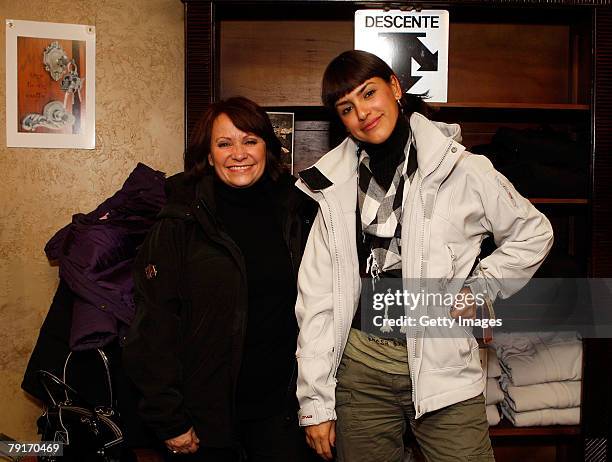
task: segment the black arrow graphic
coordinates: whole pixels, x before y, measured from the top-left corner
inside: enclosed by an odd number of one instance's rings
[[[403,89],[408,92],[423,76],[412,76],[412,57],[420,64],[420,71],[438,71],[438,52],[432,53],[418,37],[425,37],[426,33],[380,33],[378,37],[383,37],[389,39],[393,53],[394,70],[398,76]]]

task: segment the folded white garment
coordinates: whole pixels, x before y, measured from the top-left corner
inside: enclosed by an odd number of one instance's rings
[[[540,334],[536,333],[527,336],[520,336],[516,334],[499,334],[496,339],[496,349],[502,370],[502,375],[507,376],[503,380],[510,381],[509,385],[521,386],[549,382],[556,382],[570,380],[580,380],[582,376],[582,343],[576,334],[564,333],[555,334],[549,333]]]
[[[493,426],[498,425],[501,419],[501,416],[497,406],[495,405],[487,405],[486,408],[486,413],[489,426]]]
[[[496,333],[492,346],[496,351],[499,358],[502,362],[506,354],[526,353],[535,354],[535,345],[539,343],[544,343],[550,345],[561,343],[572,343],[580,339],[579,334],[573,331],[562,331],[558,332],[528,332]]]
[[[499,403],[504,400],[504,392],[503,392],[499,382],[496,378],[487,378],[486,395],[486,404],[491,405]]]
[[[510,420],[514,426],[520,427],[531,426],[564,425],[578,425],[580,422],[580,407],[576,407],[563,409],[544,409],[522,412],[514,412],[505,401],[501,403],[501,410],[504,416]]]
[[[572,381],[552,382],[522,386],[516,386],[510,385],[508,380],[503,376],[501,386],[506,395],[506,402],[513,411],[520,412],[551,408],[560,409],[579,407],[581,403],[581,381]]]
[[[500,366],[496,351],[494,348],[487,348],[487,377],[491,378],[500,376],[502,371]]]

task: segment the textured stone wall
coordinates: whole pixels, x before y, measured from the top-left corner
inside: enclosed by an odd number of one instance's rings
[[[90,211],[119,188],[131,170],[140,162],[171,174],[181,170],[184,126],[183,69],[183,4],[177,0],[0,0],[0,17],[4,28],[5,19],[14,19],[95,25],[96,32],[96,150],[7,148],[5,125],[5,81],[0,82],[0,208],[0,432],[21,440],[37,439],[35,420],[40,411],[38,405],[19,388],[23,372],[58,283],[57,268],[49,265],[43,252],[44,245],[55,232],[70,221],[73,213]],[[0,74],[5,75],[5,30],[0,35]]]

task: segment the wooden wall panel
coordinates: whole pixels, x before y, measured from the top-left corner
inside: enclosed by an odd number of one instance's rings
[[[211,2],[203,2],[199,3],[190,3],[185,6],[185,132],[185,141],[186,147],[192,130],[202,114],[214,98],[214,87],[215,63],[213,50],[215,42],[214,37],[215,31],[213,21],[213,6]]]
[[[295,128],[294,157],[294,175],[314,164],[320,157],[330,150],[329,131],[329,122],[319,121],[296,121]]]
[[[592,210],[591,277],[612,277],[612,216],[610,212],[612,200],[612,8],[597,8],[595,14],[595,53],[593,107],[593,146],[592,195],[593,205]],[[612,339],[588,339],[585,343],[585,364],[582,414],[584,422],[586,456],[585,461],[593,462],[612,457],[612,397],[610,393],[612,389],[612,371],[609,366],[612,353]]]
[[[612,277],[612,219],[610,213],[610,207],[612,203],[612,55],[612,10],[608,8],[598,8],[596,14],[595,65],[594,112],[593,116],[594,124],[593,183],[593,232],[592,275],[596,277]]]
[[[569,27],[552,25],[473,24],[461,23],[452,23],[450,28],[449,49],[449,79],[448,98],[450,102],[559,103],[570,103],[569,78],[568,73],[570,50]]]
[[[453,23],[450,30],[449,61],[449,102],[548,103],[572,103],[571,75],[568,71],[571,53],[570,31],[568,26],[552,25],[472,24]],[[243,94],[265,105],[320,105],[320,80],[326,64],[340,52],[353,47],[353,23],[348,21],[222,21],[220,28],[220,67],[221,97]]]
[[[222,21],[220,27],[220,94],[221,98],[239,94],[250,98],[262,105],[273,106],[321,105],[320,92],[320,82],[324,69],[331,59],[341,52],[353,48],[353,25],[351,21]]]

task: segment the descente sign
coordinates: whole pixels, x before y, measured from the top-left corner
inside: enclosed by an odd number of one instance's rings
[[[449,17],[448,11],[442,10],[403,11],[359,10],[355,12],[355,49],[365,50],[374,53],[390,65],[399,78],[404,91],[417,94],[427,94],[429,102],[447,102]]]
[[[364,17],[365,21],[365,27],[370,28],[374,27],[379,28],[429,28],[436,29],[440,27],[440,16],[426,15],[415,16],[409,15],[399,15],[369,16],[367,15]]]

